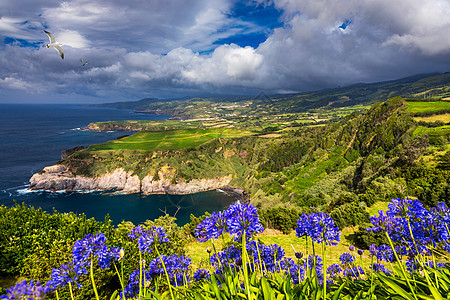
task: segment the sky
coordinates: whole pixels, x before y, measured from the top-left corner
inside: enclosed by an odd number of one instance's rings
[[[0,0],[0,103],[97,103],[121,101],[133,101],[145,98],[207,97],[212,96],[272,94],[302,92],[366,82],[391,80],[418,74],[450,71],[450,0],[249,0],[245,1],[225,0],[70,0],[66,1],[44,0]],[[43,30],[53,33],[62,46],[65,56],[63,61],[55,49],[45,47],[49,40]]]

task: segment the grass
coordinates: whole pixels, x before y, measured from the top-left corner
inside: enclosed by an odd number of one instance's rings
[[[366,210],[369,214],[371,216],[378,215],[378,211],[381,210],[386,211],[388,208],[388,204],[391,202],[384,202],[378,201],[380,202],[377,202],[370,207],[367,207]]]
[[[450,101],[439,101],[427,102],[423,101],[425,102],[407,102],[407,110],[411,113],[415,114],[413,113],[432,112],[436,112],[444,110],[450,110]]]
[[[435,115],[424,117],[415,117],[414,120],[420,122],[418,121],[429,122],[441,121],[445,123],[449,123],[450,121],[450,113],[446,113],[446,114]]]
[[[426,135],[425,134],[431,137],[445,136],[449,136],[450,134],[450,125],[443,125],[445,126],[434,127],[430,128],[422,126],[418,126],[414,131],[413,134],[414,138],[416,136]]]
[[[274,230],[269,229],[257,236],[260,241],[267,245],[273,244],[277,244],[285,250],[285,256],[296,260],[293,248],[294,247],[297,252],[302,252],[305,257],[306,253],[305,238],[298,238],[293,230],[288,236]],[[349,252],[349,246],[353,244],[346,238],[356,231],[357,227],[346,227],[341,232],[341,242],[336,246],[326,246],[326,257],[327,265],[335,263],[339,263],[339,258],[342,253]],[[212,250],[212,241],[201,243],[195,240],[187,245],[188,252],[187,254],[192,260],[193,265],[197,267],[200,266],[204,267],[205,262],[208,263],[209,256],[206,250],[210,246]],[[363,259],[363,266],[368,267],[370,263],[370,259],[368,255],[368,251],[365,251],[362,257]],[[214,242],[217,251],[220,251],[223,242],[219,239]],[[321,250],[321,244],[315,244],[316,254],[322,257]],[[309,239],[308,244],[308,253],[312,254],[311,243]],[[354,254],[359,264],[359,257],[356,252],[352,253]],[[229,240],[228,236],[225,241]]]
[[[89,147],[89,151],[114,150],[159,150],[182,149],[199,146],[199,145],[217,138],[227,138],[244,136],[253,134],[251,131],[221,128],[216,128],[214,129],[185,129],[165,131],[148,132],[142,131],[128,137],[118,140],[111,141]]]

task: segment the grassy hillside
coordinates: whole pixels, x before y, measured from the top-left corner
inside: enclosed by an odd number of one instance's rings
[[[267,95],[263,93],[259,95],[236,97],[203,99],[199,98],[172,100],[144,99],[133,102],[122,102],[96,105],[103,106],[132,109],[139,111],[145,111],[153,113],[171,114],[174,119],[192,119],[214,117],[224,117],[261,116],[270,114],[293,113],[304,112],[310,109],[346,107],[361,104],[373,103],[377,101],[384,101],[391,97],[415,98],[440,100],[450,97],[450,73],[432,74],[418,75],[391,81],[372,83],[362,83],[348,86],[303,93],[275,95]]]
[[[435,113],[450,112],[450,101],[411,101],[409,102],[408,103],[408,111],[413,114]]]
[[[172,130],[153,132],[142,131],[131,136],[123,138],[119,140],[111,141],[102,144],[94,145],[89,148],[89,151],[116,150],[149,150],[153,151],[158,150],[184,149],[189,148],[196,147],[211,140],[219,138],[231,138],[249,135],[253,134],[248,131],[244,131],[227,128],[223,129],[188,129]]]

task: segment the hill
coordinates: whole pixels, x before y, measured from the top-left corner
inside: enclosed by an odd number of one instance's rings
[[[439,99],[450,97],[450,73],[442,74],[423,74],[395,80],[373,83],[361,83],[348,86],[303,93],[275,95],[268,95],[262,92],[254,97],[247,96],[237,97],[207,98],[187,98],[166,100],[147,98],[136,101],[100,104],[96,105],[110,107],[131,109],[143,112],[170,114],[177,118],[185,119],[190,118],[198,118],[203,112],[203,117],[215,117],[205,111],[201,111],[200,107],[213,104],[230,108],[232,102],[236,106],[242,106],[241,109],[247,114],[259,114],[263,111],[268,111],[280,113],[294,113],[328,106],[333,108],[372,103],[376,101],[384,101],[391,97]]]

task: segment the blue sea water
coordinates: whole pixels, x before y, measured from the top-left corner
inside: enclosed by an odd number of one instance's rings
[[[110,108],[88,107],[77,105],[31,104],[0,104],[0,205],[11,206],[15,203],[24,203],[37,207],[41,207],[50,213],[54,208],[60,212],[70,212],[83,213],[98,220],[104,220],[105,215],[109,214],[114,223],[118,224],[123,220],[130,221],[136,224],[159,217],[166,212],[172,216],[176,214],[178,224],[184,224],[188,222],[191,213],[197,216],[209,212],[221,210],[237,199],[219,191],[214,191],[183,196],[165,195],[150,195],[146,196],[138,194],[127,195],[96,192],[86,193],[44,192],[30,192],[26,189],[29,185],[29,178],[44,167],[55,163],[60,159],[61,151],[81,145],[86,146],[107,141],[132,132],[94,132],[78,130],[92,122],[114,120],[162,120],[170,116],[143,114],[137,114],[132,111]]]

